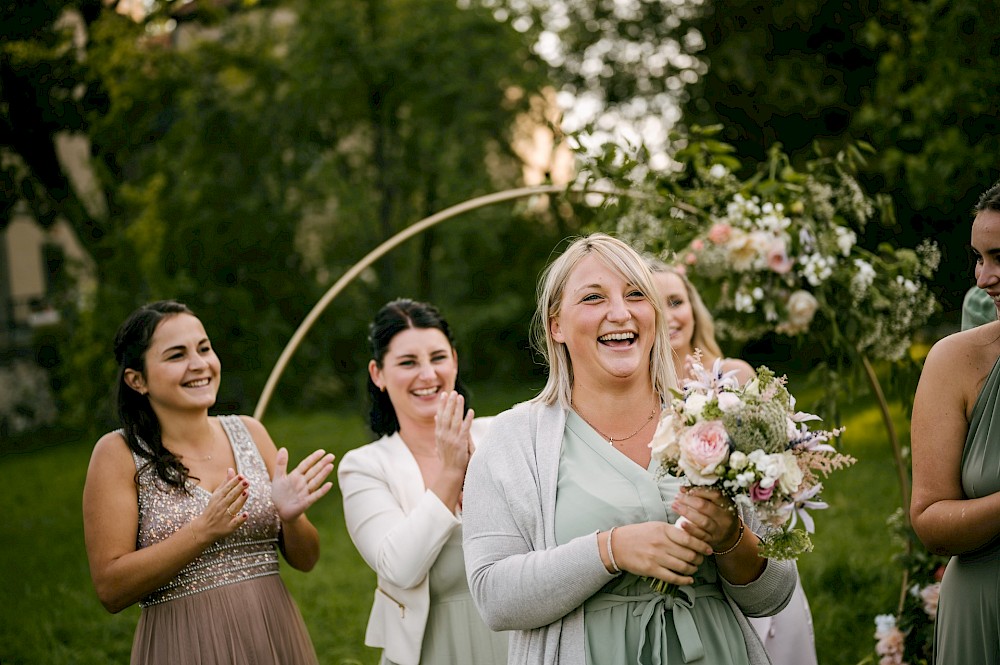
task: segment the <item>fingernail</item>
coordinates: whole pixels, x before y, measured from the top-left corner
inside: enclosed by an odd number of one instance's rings
[[[244,480],[242,484],[243,484],[244,487],[248,487],[249,483],[248,482]]]
[[[247,496],[247,494],[248,494],[246,490],[245,489],[242,493],[242,496]]]

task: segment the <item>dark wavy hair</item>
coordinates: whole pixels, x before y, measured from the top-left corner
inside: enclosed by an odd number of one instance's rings
[[[131,313],[120,326],[114,338],[114,352],[118,369],[113,398],[117,416],[127,444],[130,450],[147,462],[135,474],[137,482],[141,473],[152,466],[159,478],[169,485],[185,490],[189,472],[177,457],[163,446],[159,421],[149,402],[148,396],[135,391],[125,383],[125,370],[133,370],[145,375],[145,356],[157,327],[165,319],[178,314],[195,315],[185,304],[172,300],[165,300],[146,304]]]
[[[981,195],[973,211],[973,217],[974,215],[987,210],[995,212],[1000,212],[1000,183],[999,181]]]
[[[369,326],[369,342],[373,359],[379,368],[383,368],[383,361],[392,340],[398,333],[411,328],[427,329],[436,328],[442,332],[454,349],[455,344],[449,325],[433,305],[408,299],[397,299],[386,304],[378,312]],[[373,432],[380,436],[389,435],[398,431],[400,427],[394,407],[388,394],[377,387],[369,374],[368,381],[368,391],[370,400],[369,423]],[[465,398],[465,407],[466,413],[470,406],[470,396],[457,373],[454,389]]]

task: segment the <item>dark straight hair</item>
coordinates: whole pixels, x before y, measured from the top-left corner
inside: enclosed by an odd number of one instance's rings
[[[118,367],[117,380],[114,387],[113,400],[120,426],[129,449],[147,462],[137,472],[135,477],[137,481],[141,473],[151,466],[159,478],[168,484],[186,490],[188,470],[177,457],[163,446],[159,421],[149,402],[148,396],[137,392],[125,383],[125,370],[133,370],[145,375],[145,356],[157,327],[166,318],[180,314],[195,315],[185,304],[172,300],[164,300],[146,304],[131,313],[119,327],[114,340],[114,352]]]
[[[397,299],[386,304],[378,312],[369,326],[369,342],[373,359],[379,368],[383,368],[383,361],[392,340],[398,333],[410,328],[427,329],[435,328],[443,333],[453,348],[455,344],[449,325],[433,305],[408,299]],[[389,395],[378,388],[369,374],[367,383],[370,401],[369,424],[374,433],[381,436],[393,434],[399,430],[399,422]],[[458,374],[456,374],[455,390],[465,398],[465,411],[470,408],[470,397]]]

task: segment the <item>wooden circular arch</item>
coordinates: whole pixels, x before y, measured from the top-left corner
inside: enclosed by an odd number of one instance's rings
[[[377,260],[405,241],[445,221],[467,212],[499,203],[539,195],[573,192],[578,193],[590,193],[606,196],[622,195],[641,198],[647,194],[635,191],[596,186],[541,185],[507,190],[474,198],[447,208],[417,222],[380,244],[353,266],[327,290],[299,325],[280,355],[268,378],[252,415],[257,419],[263,418],[276,386],[292,357],[306,335],[319,317],[347,285]]]

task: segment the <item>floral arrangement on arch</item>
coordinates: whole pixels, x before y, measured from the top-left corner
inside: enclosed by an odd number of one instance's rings
[[[857,460],[839,452],[828,443],[843,430],[812,430],[805,423],[818,420],[817,416],[796,410],[795,399],[786,388],[786,381],[762,365],[754,378],[741,386],[734,371],[723,372],[718,358],[710,371],[705,369],[697,356],[692,364],[693,379],[684,380],[682,392],[677,392],[665,409],[649,447],[660,471],[683,479],[690,486],[715,488],[738,504],[753,508],[765,526],[760,547],[761,556],[779,559],[794,559],[813,548],[809,534],[814,531],[814,521],[809,511],[828,507],[820,498],[824,479],[833,471],[851,466]]]
[[[797,171],[778,146],[771,150],[769,160],[752,176],[743,180],[736,174],[741,167],[730,146],[710,138],[713,130],[702,130],[675,156],[681,168],[661,174],[634,167],[626,177],[637,187],[652,191],[636,205],[629,205],[616,222],[615,234],[637,248],[682,266],[714,313],[717,334],[725,340],[748,341],[772,333],[816,342],[875,360],[899,361],[906,354],[916,330],[925,324],[938,305],[926,282],[937,269],[941,253],[932,241],[924,241],[914,249],[892,247],[883,242],[874,252],[859,244],[858,239],[872,220],[895,223],[889,197],[866,195],[854,175],[864,158],[858,146],[829,157],[817,157]]]

